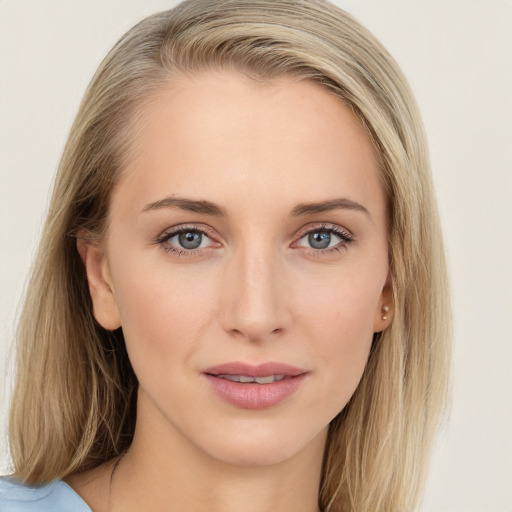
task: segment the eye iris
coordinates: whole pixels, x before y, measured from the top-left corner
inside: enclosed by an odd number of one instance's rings
[[[309,233],[308,240],[311,246],[316,249],[322,249],[326,248],[330,245],[331,239],[331,234],[328,232],[322,231],[318,231],[310,234]]]
[[[188,231],[189,232],[180,233],[178,236],[178,240],[180,244],[183,248],[190,249],[194,249],[198,248],[201,244],[202,238],[202,234],[200,233]]]

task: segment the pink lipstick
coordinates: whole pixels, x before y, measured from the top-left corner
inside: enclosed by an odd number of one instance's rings
[[[228,363],[205,369],[202,373],[211,386],[216,394],[229,403],[237,407],[248,409],[264,409],[276,405],[294,393],[300,386],[309,372],[305,370],[282,363],[274,362],[269,362],[255,366],[239,362]]]

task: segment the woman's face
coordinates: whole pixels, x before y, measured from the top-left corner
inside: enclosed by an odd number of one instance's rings
[[[366,364],[374,333],[387,327],[381,308],[390,302],[385,199],[374,149],[360,122],[346,105],[315,83],[283,77],[268,85],[256,85],[234,71],[183,76],[152,99],[139,123],[128,165],[113,192],[107,236],[103,247],[89,247],[85,256],[96,317],[107,329],[122,325],[131,362],[140,384],[137,424],[163,439],[167,435],[194,451],[229,463],[258,465],[284,461],[305,452],[309,446],[323,446],[329,422],[341,411],[355,391]]]

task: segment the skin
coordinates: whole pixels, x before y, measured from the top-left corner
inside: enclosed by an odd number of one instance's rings
[[[346,105],[317,84],[284,76],[266,85],[257,85],[235,71],[207,72],[180,77],[150,100],[139,125],[128,163],[112,195],[108,231],[104,242],[95,246],[79,241],[79,250],[85,264],[96,318],[107,329],[123,328],[130,359],[140,383],[136,431],[132,447],[122,459],[110,486],[110,465],[66,479],[96,512],[109,510],[196,511],[316,511],[321,465],[329,422],[342,410],[356,389],[367,361],[373,335],[389,326],[392,310],[383,318],[383,306],[392,307],[386,229],[386,198],[380,182],[376,153],[362,125]],[[255,364],[276,360],[308,370],[308,375],[294,394],[271,408],[254,411],[233,406],[215,395],[202,377],[201,369],[233,360]],[[226,212],[221,216],[169,207],[147,207],[167,197],[212,201]],[[367,211],[347,207],[292,216],[296,205],[329,201],[342,197],[357,203]],[[161,239],[178,225],[207,232],[195,253],[180,246],[178,237]],[[310,232],[330,240],[327,253],[311,246]],[[351,239],[347,242],[330,230],[335,229]]]

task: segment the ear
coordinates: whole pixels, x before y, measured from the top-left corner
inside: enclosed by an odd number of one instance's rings
[[[121,326],[121,322],[116,300],[111,280],[108,263],[104,251],[98,244],[94,243],[79,235],[77,242],[77,248],[85,268],[91,297],[93,305],[93,309],[94,317],[101,326],[108,330],[115,330]]]
[[[391,273],[389,272],[375,311],[374,320],[374,333],[382,332],[384,330],[389,326],[392,320],[394,313],[393,288]]]

